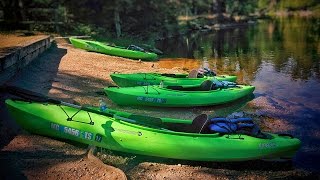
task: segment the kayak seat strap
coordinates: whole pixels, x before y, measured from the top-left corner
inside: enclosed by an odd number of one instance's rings
[[[210,122],[208,119],[208,116],[206,114],[202,114],[198,116],[194,119],[193,118],[192,124],[187,126],[184,130],[184,132],[193,133],[210,133],[208,126],[209,126]]]

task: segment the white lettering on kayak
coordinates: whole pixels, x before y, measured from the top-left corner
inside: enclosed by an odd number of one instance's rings
[[[50,128],[56,131],[58,131],[62,133],[67,134],[78,137],[83,138],[81,139],[93,140],[94,134],[90,132],[83,131],[73,128],[61,125],[55,123],[51,123],[50,126]],[[102,138],[101,136],[100,140],[100,142]]]
[[[139,96],[135,99],[138,101],[141,101],[154,103],[163,104],[161,103],[166,103],[166,99],[164,98],[159,98],[147,97]]]
[[[277,147],[277,144],[273,142],[268,142],[270,143],[260,143],[259,145],[259,149],[273,149]]]
[[[139,132],[129,130],[121,129],[115,129],[113,130],[118,131],[122,133],[128,134],[141,136],[142,134],[143,133],[139,131]]]
[[[79,130],[67,127],[64,127],[64,133],[76,136],[79,136]]]

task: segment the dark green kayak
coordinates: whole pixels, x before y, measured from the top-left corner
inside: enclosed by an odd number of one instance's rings
[[[159,85],[147,86],[123,87],[109,87],[103,88],[109,99],[110,99],[117,104],[122,105],[150,106],[171,107],[184,107],[205,106],[222,104],[234,101],[241,98],[246,96],[252,94],[255,88],[254,86],[246,85],[237,85],[233,87],[221,88],[213,88],[213,82],[209,80],[205,80],[201,85],[195,86],[168,86],[160,87]]]
[[[137,50],[137,48],[133,49],[117,46],[108,45],[104,43],[96,41],[82,40],[84,39],[69,38],[70,41],[74,47],[90,51],[97,52],[114,56],[118,56],[133,59],[150,60],[150,61],[158,59],[157,54],[150,52],[148,52]]]
[[[108,110],[103,112],[94,107],[82,107],[47,98],[37,96],[19,92],[22,98],[18,99],[6,99],[6,105],[10,114],[22,128],[30,132],[46,136],[71,140],[112,150],[136,154],[178,159],[201,161],[240,161],[257,159],[292,158],[301,144],[300,140],[288,135],[281,135],[268,133],[248,134],[237,133],[231,134],[223,134],[210,131],[208,128],[210,124],[206,115],[201,115],[192,120],[183,120],[167,118],[158,118],[143,116],[112,110]]]
[[[110,74],[110,75],[112,79],[118,86],[123,87],[143,86],[148,85],[159,85],[162,80],[165,86],[166,85],[172,86],[177,85],[183,85],[181,86],[190,85],[200,85],[203,81],[208,80],[215,78],[220,81],[227,81],[234,82],[237,80],[237,76],[229,75],[219,75],[211,77],[192,77],[191,78],[189,74],[168,74],[162,73],[164,74],[156,73],[137,73],[127,74],[113,73],[115,74]]]

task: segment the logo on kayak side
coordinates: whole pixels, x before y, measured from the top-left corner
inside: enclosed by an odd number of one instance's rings
[[[85,47],[89,49],[94,51],[98,51],[99,49],[100,48],[96,47],[86,44]]]
[[[259,149],[273,149],[277,147],[277,144],[275,143],[270,143],[272,142],[268,143],[260,143],[259,145]]]
[[[148,82],[144,81],[137,81],[137,83],[136,84],[140,86],[153,85],[155,85],[155,83]]]
[[[134,135],[142,136],[142,132],[138,131],[139,132],[129,130],[121,129],[119,129],[115,128],[115,132],[116,131],[127,134]]]
[[[164,98],[159,98],[147,97],[139,96],[138,98],[137,96],[137,101],[139,101],[148,102],[161,104],[166,103],[166,99]]]
[[[78,129],[73,128],[61,125],[55,123],[51,123],[51,126],[50,124],[51,129],[58,131],[62,133],[70,135],[84,139],[89,140],[93,140],[94,134],[90,132],[78,130]]]

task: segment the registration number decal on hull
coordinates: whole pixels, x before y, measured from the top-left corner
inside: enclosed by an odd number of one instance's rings
[[[93,140],[93,138],[94,134],[90,132],[83,131],[73,128],[61,125],[55,123],[51,123],[51,129],[58,131],[62,133],[78,137],[83,138],[81,139]]]
[[[137,101],[139,101],[148,102],[161,104],[166,103],[166,99],[164,98],[159,98],[147,97],[139,96],[138,98],[137,96]]]
[[[137,81],[137,85],[142,86],[152,85],[156,85],[157,84],[149,82],[143,81]]]

